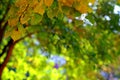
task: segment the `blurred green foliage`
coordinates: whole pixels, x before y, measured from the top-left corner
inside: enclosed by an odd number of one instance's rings
[[[64,5],[61,8],[62,11],[58,10],[58,5],[57,0],[54,0],[53,4],[49,8],[45,8],[45,12],[43,15],[37,13],[33,13],[31,9],[24,13],[26,17],[22,17],[22,21],[17,21],[15,16],[15,19],[13,23],[11,18],[11,14],[16,13],[21,7],[17,8],[14,4],[14,0],[11,0],[13,5],[10,12],[9,11],[8,20],[10,16],[10,20],[11,19],[9,24],[5,32],[4,40],[3,41],[0,47],[0,49],[1,53],[3,48],[7,43],[7,38],[8,38],[12,37],[13,40],[18,40],[21,36],[21,34],[25,35],[33,32],[37,32],[36,33],[32,35],[27,37],[23,40],[16,44],[12,55],[10,60],[4,70],[2,77],[3,80],[23,80],[77,80],[104,80],[104,79],[100,74],[100,70],[102,70],[109,73],[113,72],[117,75],[120,75],[120,70],[116,71],[120,66],[120,61],[119,63],[120,57],[120,32],[119,34],[120,28],[120,14],[115,14],[114,11],[114,7],[116,4],[119,5],[116,0],[102,0],[96,1],[96,3],[90,7],[93,8],[93,12],[89,13],[87,13],[87,15],[83,21],[80,17],[81,15],[82,14],[72,8]],[[57,55],[62,56],[66,59],[66,64],[65,64],[58,68],[59,69],[54,68],[55,64],[54,62],[49,62],[49,59],[51,55]],[[4,6],[3,8],[4,1],[2,0],[3,4],[0,5],[0,7],[3,6],[0,9],[0,14],[1,12],[0,18],[1,20],[2,16],[1,15],[4,14]],[[0,59],[0,63],[2,63],[6,54]],[[11,22],[12,26],[16,25],[18,26],[11,29]],[[109,19],[105,19],[107,18],[105,16],[109,17]],[[17,27],[18,30],[14,31]],[[80,19],[76,19],[77,16]],[[47,54],[46,56],[43,54]],[[12,33],[15,32],[17,33]]]

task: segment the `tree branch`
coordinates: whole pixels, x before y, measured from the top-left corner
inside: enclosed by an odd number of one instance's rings
[[[12,39],[11,39],[8,44],[9,44],[9,48],[7,52],[7,56],[5,57],[4,61],[0,66],[0,80],[2,75],[3,70],[7,63],[8,62],[13,50],[15,43],[14,44]]]
[[[10,57],[12,53],[14,47],[16,43],[17,43],[27,37],[33,34],[34,33],[36,33],[34,32],[32,33],[30,33],[16,41],[15,42],[11,39],[8,44],[8,48],[9,47],[7,52],[7,56],[5,58],[3,63],[1,64],[0,65],[0,80],[1,80],[2,73],[4,68],[9,60]]]

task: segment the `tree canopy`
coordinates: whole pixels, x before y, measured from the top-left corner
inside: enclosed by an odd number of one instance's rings
[[[120,31],[120,10],[115,9],[116,6],[120,7],[120,0],[1,0],[0,3],[0,78],[4,80],[8,79],[12,80],[16,79],[20,80],[22,79],[29,80],[89,80],[87,79],[94,80],[98,80],[96,79],[102,80],[107,79],[99,72],[103,71],[109,73],[110,75],[113,71],[115,76],[120,77],[120,69],[119,71],[120,64],[119,60],[120,60]],[[63,58],[57,62],[51,61],[51,56],[58,56]]]

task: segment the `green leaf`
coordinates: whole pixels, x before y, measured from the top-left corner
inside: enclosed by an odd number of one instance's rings
[[[33,14],[32,15],[30,21],[29,21],[31,25],[34,25],[39,24],[42,19],[42,15],[35,13]]]

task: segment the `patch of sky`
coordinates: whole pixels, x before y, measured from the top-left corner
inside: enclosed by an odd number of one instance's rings
[[[111,20],[109,16],[107,15],[104,16],[105,20],[110,21]]]
[[[68,19],[68,23],[71,23],[72,21],[72,19]]]
[[[36,46],[40,45],[40,42],[36,39],[33,40],[33,41]]]
[[[38,53],[44,55],[42,56],[46,56],[46,57],[50,55],[48,52],[44,51],[41,49],[40,50],[39,48]]]
[[[119,14],[120,16],[120,6],[116,5],[114,7],[114,14]]]
[[[92,26],[93,24],[85,17],[89,14],[85,13],[83,14],[79,17],[75,17],[76,20],[82,20],[84,22],[83,26],[89,25]]]
[[[26,56],[27,55],[28,56],[32,56],[34,51],[33,48],[28,48]]]
[[[51,55],[49,59],[48,58],[48,62],[54,62],[55,64],[55,66],[60,67],[65,64],[66,64],[66,61],[64,57],[56,55]]]

